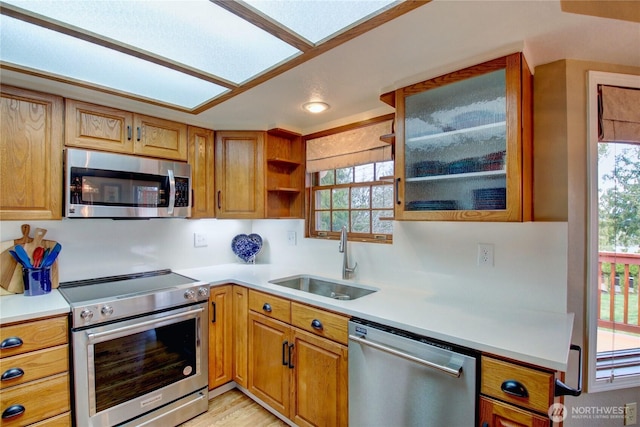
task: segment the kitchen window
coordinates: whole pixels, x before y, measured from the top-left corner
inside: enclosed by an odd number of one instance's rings
[[[338,237],[341,229],[346,225],[349,237],[353,240],[387,242],[392,242],[392,226],[394,191],[393,184],[386,177],[393,178],[393,161],[387,161],[322,171],[312,174],[313,185],[311,190],[310,231],[310,237]]]
[[[640,238],[640,136],[640,77],[590,71],[588,100],[589,106],[589,170],[590,176],[588,278],[589,287],[588,320],[588,392],[618,389],[637,386],[640,379],[640,304],[639,300]]]
[[[342,227],[346,225],[349,239],[353,240],[390,243],[392,239],[394,200],[394,189],[393,182],[394,172],[393,147],[384,136],[392,135],[394,114],[383,116],[306,136],[306,169],[309,176],[309,205],[307,221],[308,236],[318,238],[338,238]]]

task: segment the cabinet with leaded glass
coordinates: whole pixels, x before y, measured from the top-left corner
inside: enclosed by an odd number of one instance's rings
[[[396,107],[396,186],[395,219],[406,220],[527,221],[531,214],[531,75],[523,55],[516,53],[406,87],[380,97]]]

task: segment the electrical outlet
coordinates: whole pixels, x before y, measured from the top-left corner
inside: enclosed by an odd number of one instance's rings
[[[294,231],[287,231],[287,237],[288,245],[291,246],[296,246],[296,232]]]
[[[625,404],[624,411],[625,412],[624,419],[624,426],[629,426],[638,424],[637,423],[637,403],[635,402],[631,402],[633,403],[629,403]]]
[[[199,233],[194,233],[194,247],[204,247],[208,246],[207,242],[207,238],[205,234]]]
[[[486,266],[493,267],[494,263],[494,244],[478,244],[477,265],[480,266]]]

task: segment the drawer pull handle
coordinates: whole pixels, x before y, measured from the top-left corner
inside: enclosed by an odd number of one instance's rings
[[[502,383],[501,388],[502,391],[510,395],[515,396],[521,398],[528,398],[529,394],[525,386],[519,382],[514,380],[507,380]]]
[[[0,348],[3,349],[8,349],[18,347],[22,345],[23,341],[18,337],[9,337],[2,341],[1,345],[0,343]]]
[[[22,369],[18,368],[10,368],[3,373],[0,378],[1,381],[5,381],[13,379],[18,378],[24,375],[24,371]]]
[[[17,404],[9,407],[5,410],[3,411],[2,415],[2,419],[8,419],[19,416],[25,412],[25,407],[22,405]]]
[[[581,347],[577,345],[571,344],[570,346],[570,350],[574,350],[578,352],[579,363],[578,370],[578,388],[576,389],[568,386],[558,379],[555,380],[554,395],[557,396],[571,395],[572,396],[580,396],[582,391],[582,354]]]
[[[313,319],[311,323],[311,327],[316,330],[322,330],[323,328],[323,326],[320,320],[316,319]]]
[[[263,311],[268,312],[268,313],[272,312],[272,308],[270,304],[268,303],[264,303],[263,308],[262,306]]]

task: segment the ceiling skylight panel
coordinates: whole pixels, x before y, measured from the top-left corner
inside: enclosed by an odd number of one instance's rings
[[[224,92],[227,88],[128,55],[69,36],[2,15],[0,15],[0,42],[2,46],[0,57],[2,61],[19,66],[43,71],[47,74],[51,74],[134,95],[187,109],[191,109]]]
[[[246,3],[313,43],[317,43],[361,21],[386,9],[399,1],[395,0],[245,0]]]
[[[299,53],[297,49],[207,0],[185,0],[181,1],[153,0],[113,0],[107,1],[85,0],[5,0],[5,2],[27,10],[85,30],[140,50],[152,53],[236,84],[243,82]]]

